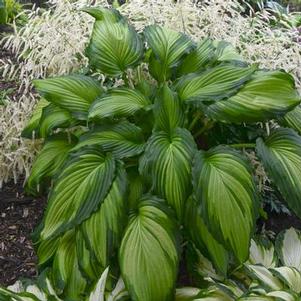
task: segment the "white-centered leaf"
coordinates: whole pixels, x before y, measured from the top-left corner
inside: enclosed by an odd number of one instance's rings
[[[252,177],[249,165],[245,158],[237,152],[229,148],[221,147],[217,147],[207,151],[199,151],[195,156],[193,164],[193,181],[195,197],[201,208],[201,214],[211,233],[228,248],[232,250],[239,261],[244,262],[248,257],[251,234],[253,230],[256,207],[255,186]]]
[[[119,261],[123,279],[132,299],[144,301],[159,301],[172,300],[174,296],[179,257],[178,253],[177,236],[177,228],[171,212],[163,201],[150,196],[147,196],[140,201],[137,212],[132,215],[128,226],[125,232],[120,249],[119,256]]]
[[[293,267],[300,271],[301,272],[301,231],[293,228],[290,228],[278,234],[276,242],[276,250],[284,266]]]
[[[273,180],[283,197],[291,209],[301,218],[301,181],[300,183],[301,175],[301,138],[294,130],[285,128],[278,128],[271,133],[265,140],[258,138],[256,142],[256,150],[269,177]]]

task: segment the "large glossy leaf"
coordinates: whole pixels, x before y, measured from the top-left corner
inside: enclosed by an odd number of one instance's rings
[[[251,78],[251,76],[257,68],[256,66],[244,67],[237,65],[224,64],[210,69],[200,74],[190,74],[181,78],[175,86],[182,101],[196,102],[221,100],[230,96],[235,92],[247,81]]]
[[[56,289],[60,295],[62,293],[66,300],[80,300],[81,296],[84,292],[86,284],[86,282],[79,269],[78,262],[78,258],[76,250],[76,243],[75,234],[74,230],[70,230],[65,233],[60,240],[60,243],[56,252],[54,259],[52,271],[52,279]]]
[[[205,67],[213,60],[215,53],[215,47],[213,46],[213,42],[208,38],[205,39],[198,43],[197,47],[186,56],[181,63],[181,64],[177,69],[177,73],[178,75],[182,75],[190,73],[200,72]]]
[[[71,157],[57,181],[53,189],[49,199],[49,203],[44,223],[44,227],[41,233],[41,239],[44,240],[55,234],[58,234],[66,229],[73,227],[79,224],[89,217],[93,212],[97,211],[101,204],[104,200],[108,193],[115,175],[115,163],[111,155],[104,155],[99,149],[93,148],[87,148],[69,156]]]
[[[42,115],[43,108],[49,105],[49,102],[45,99],[43,98],[42,97],[36,105],[30,119],[23,130],[21,136],[22,134],[22,137],[30,138],[31,139],[33,137],[39,137],[39,127],[40,119]]]
[[[122,167],[118,167],[118,173],[106,197],[102,203],[99,210],[93,214],[80,226],[80,228],[84,236],[88,246],[94,257],[103,269],[111,263],[110,261],[115,254],[116,256],[116,251],[120,243],[127,220],[127,205],[125,195],[127,185],[125,172]]]
[[[187,198],[191,192],[191,163],[196,147],[194,140],[190,133],[186,129],[177,128],[173,133],[169,134],[165,132],[154,132],[147,144],[145,152],[140,162],[140,172],[146,176],[144,177],[149,177],[152,184],[152,190],[166,200],[175,210],[180,220],[183,215],[184,205]]]
[[[216,241],[209,231],[203,220],[201,216],[200,207],[193,198],[189,198],[186,205],[185,224],[186,229],[189,234],[191,239],[198,249],[202,251],[214,263],[215,267],[225,275],[227,274],[228,262],[228,253],[225,249],[220,243]]]
[[[231,43],[224,41],[214,41],[213,44],[215,47],[215,58],[218,62],[233,61],[243,61],[242,57],[241,56]]]
[[[86,9],[84,10],[96,18],[93,29],[91,39],[86,51],[91,66],[101,72],[110,76],[117,76],[123,73],[126,69],[135,65],[139,62],[143,54],[143,45],[140,38],[132,26],[128,25],[126,21],[122,18],[118,12],[102,8]]]
[[[239,261],[244,262],[248,256],[251,234],[253,230],[255,214],[255,186],[253,182],[250,168],[244,157],[237,152],[229,148],[217,147],[207,151],[199,151],[194,158],[193,167],[193,183],[195,196],[201,207],[202,216],[209,229],[219,241],[223,242],[227,247],[232,250]]]
[[[150,100],[137,90],[130,89],[126,88],[118,88],[112,90],[108,93],[102,97],[97,99],[92,105],[89,111],[89,119],[101,119],[107,117],[126,117],[132,115],[137,111],[146,108],[151,104]]]
[[[177,229],[172,211],[167,208],[163,201],[150,196],[147,196],[140,201],[138,211],[132,214],[130,222],[125,232],[120,249],[119,258],[120,266],[123,279],[132,299],[138,301],[161,301],[172,300],[174,295],[174,289],[177,272],[179,258],[178,257]]]
[[[115,157],[120,158],[124,158],[134,156],[139,154],[143,152],[144,146],[144,140],[141,129],[133,124],[126,121],[108,126],[104,126],[96,128],[81,136],[79,142],[73,149],[73,151],[88,145],[97,145],[101,147],[104,151],[112,152]]]
[[[259,72],[254,75],[252,80],[247,83],[241,88],[237,94],[225,100],[210,105],[207,111],[210,117],[219,121],[236,123],[247,122],[255,122],[275,118],[283,115],[291,110],[300,103],[300,97],[295,89],[293,77],[284,72],[278,71],[272,71],[268,72]]]
[[[276,245],[276,250],[284,266],[293,267],[297,269],[301,272],[301,233],[298,229],[291,228],[282,232],[277,236]]]
[[[157,96],[154,110],[155,120],[155,127],[154,125],[155,130],[162,130],[171,133],[175,128],[184,126],[185,118],[183,105],[175,92],[173,92],[165,83],[160,90]]]
[[[75,144],[77,140],[72,136],[68,137],[67,135],[63,134],[58,134],[47,139],[45,144],[42,149],[32,167],[31,173],[26,183],[26,188],[27,192],[34,194],[39,191],[40,185],[50,184],[46,180],[52,179],[60,170],[65,162],[68,155],[68,153]],[[45,181],[45,183],[42,182]]]
[[[48,101],[70,112],[74,116],[79,119],[86,119],[90,105],[96,98],[98,96],[102,93],[102,89],[98,83],[92,79],[92,78],[80,75],[74,75],[70,76],[66,76],[37,80],[33,81],[35,87],[42,96]]]
[[[301,106],[297,106],[291,111],[286,114],[281,118],[279,120],[282,125],[292,128],[300,134],[301,134]]]
[[[269,176],[277,186],[289,206],[295,213],[301,217],[301,184],[300,180],[301,176],[301,137],[295,133],[292,129],[278,128],[264,141],[262,138],[258,138],[256,144],[256,150]]]
[[[164,81],[170,78],[171,74],[171,68],[176,67],[179,63],[184,54],[188,53],[192,48],[193,44],[190,38],[181,33],[172,30],[165,27],[161,27],[156,25],[152,25],[145,28],[144,33],[148,46],[152,50],[152,54],[150,60],[149,69],[150,67],[150,73],[159,81]]]
[[[39,124],[39,133],[40,137],[44,138],[50,135],[55,129],[60,128],[65,128],[70,127],[77,124],[77,123],[76,119],[72,117],[72,114],[68,111],[57,106],[53,104],[49,104],[49,105],[43,108],[41,118]]]

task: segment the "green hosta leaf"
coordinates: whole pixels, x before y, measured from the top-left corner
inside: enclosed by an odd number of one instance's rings
[[[274,268],[269,270],[275,275],[275,276],[282,280],[282,282],[286,284],[289,288],[289,289],[298,294],[300,294],[301,292],[301,276],[300,272],[296,269],[292,267],[288,267],[284,266],[282,267]]]
[[[228,253],[220,243],[216,241],[209,231],[203,220],[201,216],[200,208],[192,198],[188,198],[186,206],[185,222],[186,228],[189,233],[191,239],[198,249],[200,250],[211,259],[215,266],[226,276],[228,265]]]
[[[277,299],[275,300],[286,301],[296,301],[298,300],[298,296],[296,296],[289,292],[283,291],[275,291],[267,293],[267,296],[271,297],[272,299],[269,300],[274,301],[276,297]],[[254,298],[253,300],[255,301]]]
[[[219,121],[236,123],[247,122],[256,122],[274,118],[283,115],[291,110],[300,103],[300,98],[294,85],[294,80],[289,74],[279,71],[273,71],[269,72],[259,72],[253,76],[253,79],[247,83],[241,88],[237,94],[225,100],[210,105],[207,111],[210,117]]]
[[[68,156],[68,153],[72,148],[75,144],[76,140],[74,137],[63,134],[59,134],[49,138],[46,142],[38,156],[32,167],[31,173],[26,183],[26,188],[27,192],[34,194],[39,191],[39,186],[42,185],[44,180],[51,179],[60,171]]]
[[[128,194],[127,199],[129,204],[129,208],[133,210],[137,209],[138,202],[141,198],[145,191],[144,183],[143,179],[136,169],[136,167],[132,168],[127,171],[128,183],[130,183],[129,187],[128,188]]]
[[[49,206],[47,210],[43,229],[41,232],[41,239],[44,240],[69,228],[79,224],[87,218],[100,207],[110,189],[115,173],[115,163],[111,155],[104,155],[99,149],[91,148],[86,148],[74,154],[70,155],[70,159],[64,169],[57,181],[53,189],[49,199]]]
[[[180,75],[191,73],[199,72],[211,62],[214,57],[215,53],[215,48],[213,45],[212,41],[208,38],[207,38],[203,40],[197,45],[197,48],[190,52],[183,60],[181,64],[177,69],[177,74]]]
[[[300,180],[301,176],[301,137],[295,133],[292,129],[278,128],[264,141],[262,138],[258,138],[256,142],[256,150],[263,163],[264,167],[273,181],[277,186],[289,206],[295,213],[301,217],[301,184]]]
[[[171,69],[177,66],[182,58],[184,54],[188,53],[194,45],[190,39],[190,38],[181,33],[171,30],[167,28],[154,25],[152,25],[145,28],[144,33],[147,43],[152,52],[149,66],[151,74],[159,81],[164,81],[170,78],[171,74]]]
[[[127,220],[127,204],[125,200],[125,195],[127,183],[125,180],[126,176],[123,168],[119,167],[118,169],[118,173],[107,195],[101,205],[100,209],[96,212],[80,226],[80,228],[83,233],[88,246],[94,255],[94,256],[103,269],[110,264],[110,260],[115,254],[121,240],[123,231]]]
[[[70,112],[57,106],[53,104],[49,104],[49,105],[43,108],[41,117],[39,125],[39,132],[40,136],[44,138],[51,134],[55,129],[60,128],[65,128],[70,127],[76,124],[77,122],[72,116]]]
[[[235,300],[232,295],[233,294],[229,294],[223,290],[216,286],[210,286],[209,288],[201,290],[197,296],[190,300],[199,301],[200,300],[207,301],[233,301]]]
[[[229,248],[232,250],[239,261],[243,262],[247,259],[248,255],[250,240],[253,229],[255,214],[255,186],[252,179],[251,171],[244,157],[237,152],[228,148],[219,147],[211,149],[207,152],[203,151],[199,151],[194,158],[193,169],[193,181],[195,196],[201,207],[202,216],[212,233]]]
[[[170,133],[177,127],[183,127],[185,119],[184,110],[180,101],[176,93],[174,93],[165,83],[157,95],[157,99],[155,105],[154,111],[155,119],[155,130],[163,130]]]
[[[300,271],[301,273],[301,233],[300,231],[293,228],[288,229],[282,232],[277,236],[276,245],[276,250],[282,262],[285,266],[294,267]]]
[[[259,265],[245,265],[245,266],[249,272],[252,278],[254,278],[260,282],[266,287],[270,290],[281,290],[283,289],[283,285],[281,281],[271,273],[268,269],[263,266]]]
[[[144,149],[144,140],[141,129],[133,124],[126,121],[108,126],[104,126],[96,128],[81,136],[79,142],[73,149],[73,151],[88,145],[97,145],[101,147],[104,151],[112,152],[113,155],[118,158],[124,158],[139,155]]]
[[[78,75],[74,75],[72,76],[65,76],[45,79],[39,80],[34,80],[34,86],[43,97],[48,101],[70,112],[74,116],[79,119],[86,119],[90,105],[102,92],[102,89],[98,83],[91,78],[86,76]]]
[[[133,300],[142,301],[159,301],[172,300],[174,293],[174,289],[177,272],[179,258],[178,257],[177,234],[178,229],[172,216],[173,214],[162,201],[150,196],[147,196],[140,201],[137,213],[133,213],[129,224],[125,232],[120,249],[119,259],[122,276],[126,286]]]
[[[266,239],[265,240],[261,239],[255,239],[257,240],[252,239],[251,242],[250,249],[250,253],[248,261],[249,264],[260,264],[266,267],[267,268],[273,268],[276,266],[277,262],[277,258],[276,256],[274,247],[272,243]]]
[[[138,64],[142,57],[143,53],[143,45],[140,38],[132,26],[128,25],[124,19],[120,16],[118,12],[102,8],[98,8],[97,10],[86,9],[85,11],[89,13],[96,18],[93,29],[91,39],[86,51],[91,66],[101,72],[110,76],[119,76],[128,68]]]
[[[235,66],[237,65],[224,64],[226,65],[221,65],[208,70],[200,74],[190,74],[181,78],[176,86],[179,96],[182,101],[196,102],[209,101],[217,101],[230,96],[240,88],[243,83],[249,80],[254,72],[257,68],[256,66],[247,67]]]
[[[44,264],[52,259],[59,245],[60,241],[60,237],[55,237],[55,238],[42,241],[39,245],[38,248],[37,253],[39,261],[38,260],[39,266],[45,265]]]
[[[95,118],[100,119],[108,117],[125,117],[133,115],[136,111],[147,108],[151,104],[149,99],[148,99],[142,94],[137,90],[130,89],[126,88],[117,88],[112,90],[107,94],[102,97],[97,99],[92,105],[89,111],[89,118],[93,120]]]
[[[52,271],[52,279],[58,292],[62,292],[66,300],[79,300],[84,291],[86,286],[86,282],[81,273],[79,269],[78,262],[78,258],[76,250],[76,243],[75,234],[73,230],[72,230],[65,233],[60,240],[60,243],[56,252],[54,259]]]
[[[300,135],[301,133],[301,106],[297,106],[291,111],[286,114],[281,118],[280,119],[280,123],[284,125],[285,126],[292,128],[298,132]]]
[[[214,41],[213,44],[216,48],[215,53],[216,60],[220,62],[227,61],[243,61],[242,57],[241,56],[235,48],[230,43],[223,41]]]
[[[23,130],[21,135],[23,136],[21,137],[31,138],[34,136],[38,137],[39,135],[39,126],[41,115],[42,117],[42,112],[43,108],[50,104],[49,103],[49,102],[43,98],[41,98],[35,107],[31,117],[25,128]]]
[[[191,192],[191,163],[193,155],[196,149],[195,143],[190,133],[186,129],[177,128],[173,133],[169,134],[165,132],[154,132],[147,144],[145,152],[140,162],[140,172],[147,177],[149,176],[152,183],[152,190],[167,200],[168,204],[172,206],[180,219],[183,215],[183,207],[187,198]]]

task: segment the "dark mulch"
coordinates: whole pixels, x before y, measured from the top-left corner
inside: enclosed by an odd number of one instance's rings
[[[46,202],[45,198],[36,198],[24,196],[22,182],[15,185],[12,183],[8,183],[3,190],[0,190],[0,285],[9,285],[14,283],[18,278],[23,277],[33,278],[36,274],[36,264],[37,260],[31,241],[31,233],[40,221]]]

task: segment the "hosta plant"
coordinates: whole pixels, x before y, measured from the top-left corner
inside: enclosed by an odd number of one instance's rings
[[[183,252],[190,243],[209,258],[223,275],[248,259],[251,236],[260,207],[260,194],[257,190],[255,172],[244,153],[246,149],[255,150],[271,179],[293,211],[301,217],[301,138],[295,130],[287,128],[290,111],[298,114],[300,99],[291,76],[280,70],[260,70],[258,65],[247,65],[229,44],[206,39],[195,43],[186,35],[155,25],[148,26],[142,33],[137,33],[117,11],[100,8],[88,8],[84,10],[95,18],[94,28],[86,52],[93,76],[80,74],[34,81],[35,89],[43,96],[23,135],[45,138],[45,144],[33,167],[26,185],[27,192],[34,194],[49,190],[49,200],[44,219],[35,236],[40,268],[47,269],[49,280],[60,298],[68,300],[82,300],[91,291],[106,268],[110,266],[106,288],[112,287],[121,275],[131,300],[148,301],[173,300],[180,261],[184,262]],[[103,82],[97,80],[100,73]],[[265,123],[270,130],[265,132]]]

